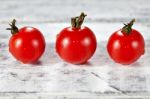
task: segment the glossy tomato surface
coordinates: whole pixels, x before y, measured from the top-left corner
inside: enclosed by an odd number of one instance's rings
[[[45,49],[45,40],[41,32],[35,28],[31,27],[26,27],[19,29],[19,32],[11,36],[10,40],[9,41],[9,50],[12,55],[18,60],[24,63],[32,63],[38,61],[38,60],[41,56],[43,53]]]
[[[113,60],[118,63],[126,65],[130,64],[136,61],[140,56],[144,54],[145,50],[145,44],[143,36],[136,30],[134,29],[133,28],[131,32],[128,36],[125,32],[124,34],[121,29],[117,31],[112,34],[108,41],[107,45],[107,49],[108,53]]]
[[[87,62],[87,60],[91,58],[95,51],[97,46],[96,38],[94,34],[88,27],[84,27],[78,28],[66,27],[68,28],[64,28],[57,36],[56,45],[56,50],[58,54],[64,61],[74,64],[82,64],[86,62]]]

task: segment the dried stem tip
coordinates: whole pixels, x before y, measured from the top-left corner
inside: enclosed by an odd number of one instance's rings
[[[122,32],[127,34],[128,35],[131,33],[133,24],[134,24],[135,20],[136,19],[132,19],[128,24],[123,24],[126,25],[122,28]]]
[[[73,28],[80,28],[83,23],[84,19],[87,15],[82,12],[80,15],[80,16],[75,17],[71,18],[71,23]]]
[[[16,25],[16,20],[14,18],[13,20],[10,24],[9,22],[10,28],[5,29],[7,30],[11,30],[11,34],[13,35],[17,33],[19,31],[17,26]]]

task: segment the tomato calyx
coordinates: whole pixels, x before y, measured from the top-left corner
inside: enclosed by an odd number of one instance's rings
[[[80,15],[80,16],[75,17],[71,18],[72,29],[73,28],[80,28],[83,23],[84,19],[87,15],[82,12]]]
[[[14,18],[10,24],[9,22],[10,28],[6,28],[6,30],[10,30],[12,35],[13,35],[19,32],[19,30],[17,26],[16,25],[16,20]]]
[[[125,24],[123,25],[126,25],[122,28],[122,32],[127,34],[128,35],[131,33],[133,24],[134,24],[135,20],[136,19],[132,19],[129,23]]]

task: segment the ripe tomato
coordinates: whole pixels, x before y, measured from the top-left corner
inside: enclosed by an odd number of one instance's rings
[[[56,45],[56,51],[61,58],[65,61],[74,64],[82,64],[86,62],[87,62],[87,60],[91,58],[91,57],[94,53],[96,49],[97,45],[96,38],[93,32],[87,27],[81,27],[82,24],[85,16],[87,16],[83,13],[80,13],[82,14],[78,17],[76,17],[72,18],[72,27],[67,27],[62,30],[57,36]]]
[[[130,23],[126,24],[125,25],[123,28],[113,33],[109,39],[107,45],[107,49],[108,53],[113,60],[118,63],[123,64],[125,65],[130,64],[136,61],[140,56],[144,54],[145,50],[145,44],[143,36],[142,37],[141,33],[134,29],[132,29],[132,26],[135,20],[134,18]]]
[[[12,55],[18,60],[24,63],[31,63],[35,62],[40,58],[43,53],[45,49],[45,40],[42,34],[38,29],[31,27],[24,27],[20,29],[18,29],[15,25],[16,20],[14,19],[10,25],[12,27],[7,29],[10,30],[11,30],[12,35],[9,41],[9,50]]]

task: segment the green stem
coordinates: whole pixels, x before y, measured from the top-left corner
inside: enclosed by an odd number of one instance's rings
[[[128,35],[131,33],[133,24],[134,24],[135,20],[136,19],[132,19],[128,24],[123,24],[126,25],[122,28],[122,32],[127,34]]]
[[[19,32],[19,30],[17,26],[16,25],[16,20],[14,18],[13,20],[10,24],[9,22],[10,28],[6,28],[6,30],[10,30],[12,35],[13,35]]]
[[[83,23],[84,19],[87,15],[82,12],[80,15],[80,16],[75,17],[71,18],[71,23],[73,28],[80,28]]]

